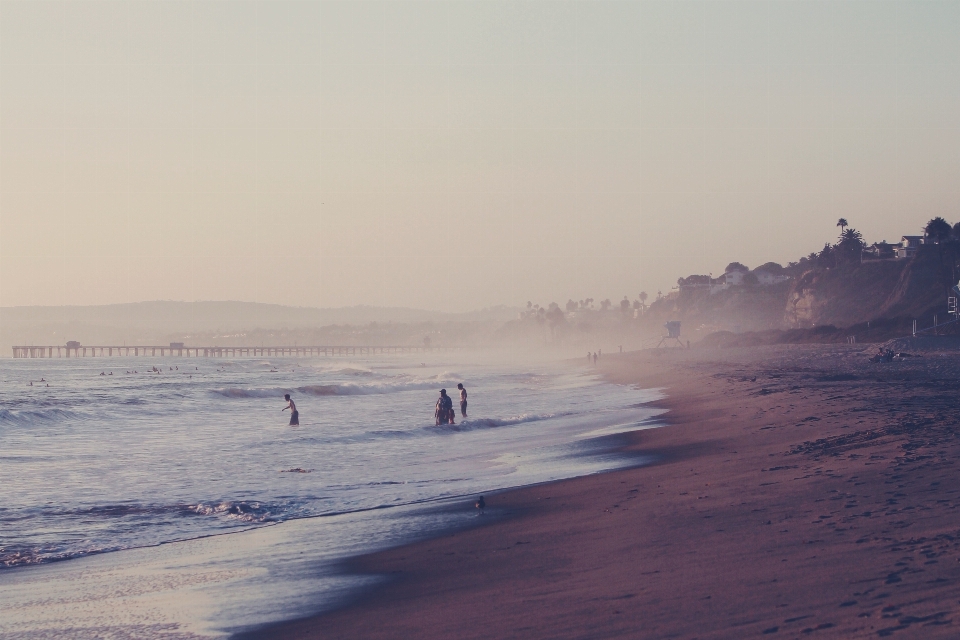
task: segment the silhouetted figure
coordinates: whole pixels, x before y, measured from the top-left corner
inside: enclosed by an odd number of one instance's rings
[[[593,357],[593,364],[596,365],[597,363],[598,356],[596,352],[594,352]]]
[[[460,405],[461,412],[462,418],[467,418],[467,393],[462,383],[458,383],[457,388],[459,389]]]
[[[483,496],[481,495],[477,501],[476,500],[475,506],[478,510],[478,515],[483,515],[485,507],[485,501]]]
[[[440,396],[437,401],[435,411],[436,425],[447,424],[452,424],[453,422],[451,415],[453,412],[451,399],[447,394],[446,389],[440,389]]]
[[[291,415],[290,419],[289,426],[299,426],[299,415],[298,411],[294,402],[289,394],[285,394],[284,399],[288,401],[287,406],[280,411],[291,410]]]

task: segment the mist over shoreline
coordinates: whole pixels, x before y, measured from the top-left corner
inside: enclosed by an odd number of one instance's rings
[[[447,313],[419,309],[364,306],[328,309],[233,301],[151,301],[109,305],[0,307],[0,345],[4,352],[13,344],[62,344],[71,339],[87,344],[163,344],[170,341],[187,341],[193,344],[304,344],[313,341],[347,344],[358,327],[365,327],[363,338],[374,344],[386,344],[391,337],[409,344],[415,333],[417,345],[437,326],[448,325],[477,326],[498,325],[516,317],[518,309],[504,306],[463,313]]]

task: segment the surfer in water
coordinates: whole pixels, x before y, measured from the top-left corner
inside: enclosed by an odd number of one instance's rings
[[[284,411],[290,408],[291,412],[289,426],[299,426],[299,415],[298,411],[294,402],[291,398],[290,394],[285,394],[284,399],[288,401],[287,406],[280,411]]]

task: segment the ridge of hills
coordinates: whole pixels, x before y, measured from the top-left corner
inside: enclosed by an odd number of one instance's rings
[[[795,342],[843,342],[852,336],[863,342],[883,341],[909,334],[916,319],[919,330],[949,321],[947,300],[960,272],[960,229],[934,243],[924,241],[909,258],[863,259],[869,252],[856,233],[851,250],[843,250],[844,239],[785,267],[771,262],[751,270],[739,263],[731,263],[721,278],[699,275],[679,279],[677,289],[647,305],[624,299],[619,306],[606,299],[597,310],[590,299],[567,303],[565,312],[558,304],[529,306],[526,310],[501,306],[465,313],[367,306],[327,309],[232,301],[179,302],[159,301],[95,306],[31,307],[0,307],[0,344],[64,344],[71,339],[86,344],[161,344],[177,342],[208,346],[238,346],[310,344],[351,345],[438,345],[596,348],[654,346],[661,338],[664,322],[681,320],[683,339],[709,346]],[[937,333],[960,333],[960,321],[938,329]]]

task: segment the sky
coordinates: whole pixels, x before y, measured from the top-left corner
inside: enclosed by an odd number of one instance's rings
[[[614,2],[596,1],[292,2],[0,1],[0,306],[101,304],[150,300],[240,300],[306,306],[379,305],[463,312],[499,304],[631,297],[670,289],[681,275],[722,272],[728,262],[787,264],[835,239],[840,216],[872,241],[916,234],[931,217],[960,218],[960,3],[927,1]]]

